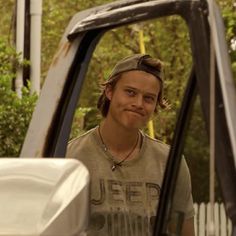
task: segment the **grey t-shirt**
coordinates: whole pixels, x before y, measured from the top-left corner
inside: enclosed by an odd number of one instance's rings
[[[167,145],[142,134],[142,145],[139,154],[134,158],[124,162],[113,171],[111,169],[113,162],[113,158],[109,153],[105,151],[102,142],[97,134],[96,128],[89,131],[85,134],[73,140],[69,143],[66,157],[80,160],[88,168],[91,179],[91,195],[90,199],[91,207],[90,222],[88,230],[88,235],[105,236],[124,236],[151,235],[158,202],[167,159],[169,150]],[[192,202],[190,178],[186,163],[184,162],[180,177],[181,186],[177,186],[177,191],[181,195],[176,202],[176,210],[184,212],[186,218],[193,217],[193,206]]]

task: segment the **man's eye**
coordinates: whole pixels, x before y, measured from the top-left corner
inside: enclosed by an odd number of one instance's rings
[[[153,103],[155,100],[155,98],[151,96],[145,96],[144,98],[146,102],[151,103]]]
[[[130,96],[134,96],[135,95],[135,91],[128,89],[124,91]]]

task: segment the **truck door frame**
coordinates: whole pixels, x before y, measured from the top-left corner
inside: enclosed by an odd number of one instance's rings
[[[162,188],[154,235],[163,235],[168,208],[174,189],[174,185],[180,161],[184,137],[195,92],[197,87],[200,95],[203,112],[207,127],[209,127],[209,110],[210,44],[210,26],[208,21],[209,11],[209,2],[201,0],[174,0],[152,1],[137,0],[133,1],[121,1],[90,9],[75,15],[66,30],[48,73],[40,98],[35,111],[22,149],[21,156],[64,157],[74,114],[85,75],[94,49],[99,40],[106,31],[121,26],[138,22],[175,14],[180,16],[185,20],[189,30],[193,59],[193,66],[177,123],[168,161],[167,169]],[[219,29],[219,33],[215,35],[223,45],[217,45],[216,56],[216,124],[216,165],[223,194],[227,215],[231,218],[235,233],[236,217],[236,187],[234,182],[236,178],[235,168],[236,158],[234,143],[236,143],[236,126],[232,126],[236,113],[236,109],[233,105],[231,100],[236,101],[235,87],[231,88],[228,84],[232,85],[232,75],[230,71],[229,61],[225,45],[220,34],[224,31],[218,8],[215,4],[213,7]],[[45,121],[41,125],[40,130],[37,134],[40,117]],[[218,56],[224,57],[219,61]],[[227,78],[221,76],[226,73]],[[48,98],[52,100],[47,104]],[[51,91],[56,91],[52,96]]]

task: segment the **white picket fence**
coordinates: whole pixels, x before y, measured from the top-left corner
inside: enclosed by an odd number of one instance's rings
[[[201,204],[194,203],[195,215],[194,221],[195,229],[195,236],[208,236],[208,228],[210,217],[210,204],[208,203],[199,203]],[[214,206],[214,220],[215,232],[215,236],[231,236],[232,229],[232,225],[229,219],[226,217],[225,210],[223,203],[215,203]]]

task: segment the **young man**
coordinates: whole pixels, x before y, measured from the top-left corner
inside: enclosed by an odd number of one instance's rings
[[[140,129],[144,127],[157,109],[158,106],[165,107],[162,96],[163,90],[163,81],[161,76],[162,68],[160,61],[147,55],[136,54],[126,58],[117,63],[104,86],[103,92],[98,101],[98,106],[104,118],[99,126],[89,131],[85,134],[71,141],[68,146],[67,157],[75,158],[83,162],[90,172],[91,180],[91,212],[90,223],[88,229],[88,235],[105,236],[110,236],[114,235],[121,236],[151,235],[163,178],[169,150],[168,146],[160,142],[145,135]],[[194,235],[193,230],[193,217],[194,213],[191,192],[191,187],[189,173],[185,162],[183,161],[181,168],[177,189],[177,197],[173,207],[173,212],[181,212],[185,219],[182,234],[188,236]]]

